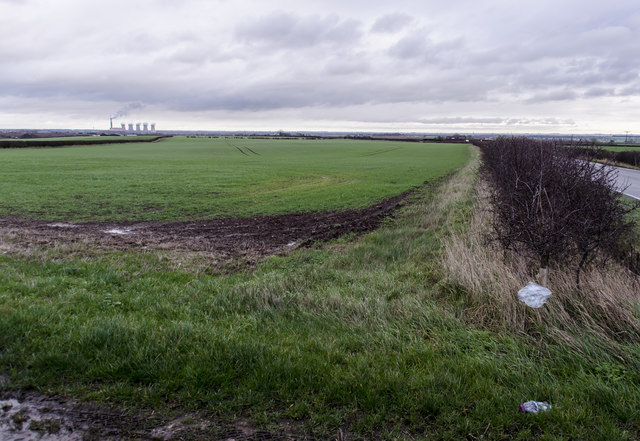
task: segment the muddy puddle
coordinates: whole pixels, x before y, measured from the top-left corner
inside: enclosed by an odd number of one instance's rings
[[[266,431],[257,429],[244,420],[239,419],[232,423],[217,422],[195,414],[179,414],[172,417],[160,415],[152,411],[126,411],[95,405],[83,404],[77,401],[58,397],[47,397],[34,393],[24,393],[17,396],[5,396],[0,399],[0,441],[98,441],[132,440],[175,441],[209,440],[232,441],[295,440],[312,439],[296,426],[284,422],[277,431]]]

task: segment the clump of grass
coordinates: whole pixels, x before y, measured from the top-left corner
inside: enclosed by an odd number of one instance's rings
[[[443,263],[447,276],[449,291],[456,293],[463,304],[463,313],[466,320],[496,331],[507,329],[516,333],[532,335],[547,334],[579,348],[575,334],[581,332],[589,333],[606,342],[625,340],[640,342],[640,279],[627,269],[613,261],[608,261],[608,265],[592,265],[583,275],[582,288],[578,290],[575,283],[575,269],[569,265],[553,267],[548,285],[553,294],[545,306],[537,310],[531,309],[518,301],[517,292],[529,282],[536,280],[537,267],[525,257],[503,249],[495,242],[490,242],[487,234],[491,227],[491,214],[488,208],[489,186],[481,181],[477,188],[477,200],[473,216],[467,229],[453,235],[445,246]]]
[[[43,419],[41,420],[32,420],[29,426],[30,430],[37,432],[44,436],[48,434],[56,434],[60,432],[62,425],[62,419]]]

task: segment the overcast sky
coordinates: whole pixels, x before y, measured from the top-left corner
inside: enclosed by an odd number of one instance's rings
[[[266,0],[0,0],[0,128],[108,128],[110,115],[118,116],[114,123],[156,122],[159,129],[342,130],[440,132],[640,133],[640,5],[637,0],[518,0]]]

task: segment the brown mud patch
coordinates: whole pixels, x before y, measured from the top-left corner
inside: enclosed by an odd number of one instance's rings
[[[8,253],[14,250],[73,243],[90,243],[114,249],[169,250],[200,252],[228,258],[250,256],[257,258],[280,253],[299,247],[309,246],[315,242],[331,240],[350,233],[360,234],[378,228],[384,218],[393,214],[403,203],[412,192],[410,191],[362,209],[288,214],[284,215],[174,222],[77,223],[15,219],[0,219],[0,253]]]
[[[182,414],[169,411],[162,414],[152,411],[129,410],[84,403],[74,400],[61,397],[48,397],[32,392],[27,392],[16,395],[0,394],[0,439],[4,441],[68,441],[163,440],[221,440],[228,441],[299,440],[312,439],[294,423],[283,421],[270,430],[260,429],[242,419],[237,419],[232,423],[220,421],[196,413]]]

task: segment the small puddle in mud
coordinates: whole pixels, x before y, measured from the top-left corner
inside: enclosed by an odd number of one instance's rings
[[[232,423],[216,422],[202,418],[195,414],[183,414],[173,419],[161,416],[155,412],[143,412],[127,413],[121,410],[80,403],[73,400],[47,397],[36,393],[27,393],[18,397],[5,395],[0,401],[0,441],[117,441],[133,439],[143,441],[168,441],[173,440],[198,441],[204,439],[214,439],[222,441],[290,441],[307,437],[287,423],[282,424],[282,432],[268,432],[258,430],[241,418]]]
[[[147,416],[130,417],[114,409],[109,410],[80,405],[73,402],[61,401],[36,394],[30,393],[20,398],[6,398],[0,401],[0,441],[68,441],[137,439],[144,440],[168,440],[190,428],[206,428],[207,424],[195,418],[184,416],[166,424],[161,419]]]
[[[124,235],[131,234],[132,232],[132,230],[126,229],[121,229],[113,228],[115,229],[104,230],[104,233],[111,234],[120,235]]]
[[[0,400],[0,439],[4,441],[28,441],[45,440],[66,441],[83,440],[83,436],[86,432],[73,427],[73,423],[62,413],[58,411],[59,403],[48,403],[44,400],[37,404],[15,399]]]
[[[52,223],[51,224],[47,224],[45,225],[49,227],[62,228],[76,228],[77,226],[78,225],[67,223]]]

